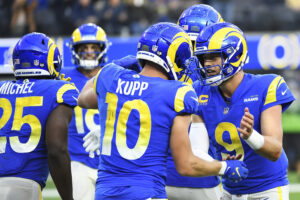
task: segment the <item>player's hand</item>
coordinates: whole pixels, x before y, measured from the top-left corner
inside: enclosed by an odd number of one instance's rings
[[[99,127],[89,132],[83,139],[84,140],[83,147],[84,147],[86,152],[89,152],[89,157],[94,158],[95,156],[94,154],[100,155],[100,140],[101,130],[100,125]]]
[[[248,170],[246,167],[245,163],[241,161],[235,160],[227,160],[226,163],[227,164],[223,177],[227,178],[230,181],[236,183],[248,177]]]
[[[244,111],[244,115],[240,123],[240,127],[237,128],[237,129],[240,133],[241,137],[246,140],[247,139],[248,139],[250,135],[251,135],[253,131],[254,121],[254,116],[250,113],[248,108],[246,107]]]
[[[242,154],[237,154],[239,155],[227,155],[227,157],[222,159],[223,161],[228,160],[238,160],[242,158]]]
[[[139,64],[135,56],[131,55],[129,55],[127,56],[117,60],[114,60],[111,62],[117,65],[124,67],[126,69],[128,69],[136,71],[138,73],[142,71],[142,68]]]

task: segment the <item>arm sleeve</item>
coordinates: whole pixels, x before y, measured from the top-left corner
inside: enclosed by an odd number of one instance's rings
[[[192,150],[193,152],[196,156],[208,161],[210,161],[215,160],[208,154],[209,144],[209,140],[208,133],[207,131],[204,123],[192,123],[190,129],[189,135],[191,143]]]

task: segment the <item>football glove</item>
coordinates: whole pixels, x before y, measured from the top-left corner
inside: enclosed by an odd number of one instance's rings
[[[236,183],[246,178],[247,178],[248,174],[248,170],[246,167],[245,163],[241,161],[237,160],[227,160],[222,162],[226,162],[226,166],[225,170],[223,174],[223,177],[227,179],[232,182]]]
[[[96,153],[99,157],[100,153],[100,141],[101,129],[99,125],[98,128],[95,129],[89,132],[83,139],[84,140],[83,147],[84,147],[86,152],[89,152],[89,157],[94,158],[95,156],[94,154]]]
[[[112,63],[113,63],[120,66],[126,68],[124,69],[129,69],[137,72],[138,73],[142,71],[142,67],[139,64],[135,56],[131,55],[127,55],[129,56],[126,56],[122,58],[117,60],[113,60]]]

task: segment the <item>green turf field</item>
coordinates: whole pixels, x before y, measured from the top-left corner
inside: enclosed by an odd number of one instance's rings
[[[300,200],[300,177],[298,176],[297,176],[296,172],[289,172],[288,177],[289,177],[291,193],[290,191],[290,200]],[[55,186],[52,180],[50,178],[47,182],[46,188],[43,191],[43,199],[46,200],[59,200],[58,194],[56,190]]]

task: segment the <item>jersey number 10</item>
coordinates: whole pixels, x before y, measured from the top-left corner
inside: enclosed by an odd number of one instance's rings
[[[128,160],[135,160],[141,157],[145,152],[149,144],[151,132],[151,114],[147,103],[141,100],[136,99],[131,101],[127,101],[123,104],[118,116],[116,112],[117,108],[118,100],[118,96],[112,93],[107,93],[106,98],[106,103],[108,103],[107,113],[105,127],[105,131],[103,139],[102,151],[102,155],[106,155],[110,156],[111,154],[112,141],[114,132],[116,133],[116,139],[115,143],[118,151],[120,155],[124,158]],[[138,110],[140,117],[140,125],[139,136],[135,145],[133,148],[129,148],[126,141],[127,139],[126,133],[127,125],[130,113],[133,109]],[[116,130],[114,130],[115,124],[116,122]]]

